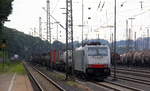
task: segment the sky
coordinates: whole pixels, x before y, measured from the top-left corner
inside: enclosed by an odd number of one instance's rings
[[[116,3],[117,11],[117,40],[125,40],[126,38],[126,20],[128,20],[128,28],[130,28],[132,32],[131,33],[131,39],[134,39],[134,33],[137,32],[137,37],[147,36],[147,28],[150,27],[150,0],[117,0],[117,5]],[[94,39],[98,38],[98,34],[99,34],[99,38],[105,39],[109,41],[110,41],[110,37],[114,31],[114,0],[83,0],[84,2],[84,38],[90,39]],[[38,36],[39,30],[39,17],[42,17],[42,31],[43,37],[46,37],[46,12],[41,8],[46,7],[46,0],[14,0],[13,5],[13,11],[11,15],[7,18],[12,21],[5,23],[5,26],[16,29],[23,32],[27,34],[31,34],[35,26],[36,32],[37,33],[33,36]],[[73,0],[73,22],[74,40],[81,41],[81,34],[82,28],[78,26],[82,24],[82,0]],[[65,15],[62,13],[65,13],[65,10],[60,8],[65,8],[65,4],[66,0],[50,0],[50,11],[52,16],[54,16],[65,28]],[[51,28],[52,34],[52,41],[56,40],[57,32],[57,25],[53,19],[51,18],[52,25],[51,23],[52,30]],[[65,30],[63,29],[59,26],[58,29],[58,40],[64,42],[65,42]],[[128,18],[134,18],[131,24],[131,20]],[[142,1],[142,7],[140,1]],[[89,20],[88,17],[92,17]],[[108,26],[112,26],[113,27],[108,27]]]

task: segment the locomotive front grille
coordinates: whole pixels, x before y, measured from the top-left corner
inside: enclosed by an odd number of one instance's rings
[[[106,76],[110,75],[110,69],[108,68],[98,68],[100,69],[96,68],[87,68],[86,71],[87,74],[93,76]]]

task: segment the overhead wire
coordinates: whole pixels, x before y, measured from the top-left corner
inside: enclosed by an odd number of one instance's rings
[[[147,13],[147,10],[145,11],[131,16],[135,17],[146,13]],[[130,11],[131,13],[131,10],[134,10],[135,12],[135,9],[139,9],[140,8],[134,8],[134,9],[129,9],[125,11],[122,11],[118,12],[121,14],[122,12],[126,12],[126,11],[129,12]],[[108,25],[108,21],[107,21],[102,24],[103,25],[107,23]],[[112,16],[108,19],[110,20],[114,18],[111,18],[114,16]],[[150,6],[145,6],[142,8],[146,8]],[[112,15],[113,14],[111,13],[108,15]],[[101,27],[96,28],[99,29]],[[149,12],[150,10],[150,9],[148,9]],[[124,4],[126,2],[125,0]]]
[[[100,8],[101,4],[101,0],[100,1],[98,5],[97,10]]]
[[[103,10],[105,4],[105,1],[102,1],[102,0],[99,1],[99,0],[97,0],[97,3],[98,3],[97,7],[95,7],[95,9],[91,9],[94,10],[93,12],[94,12],[91,16],[91,17],[94,17],[100,14],[99,13],[96,13],[98,10],[101,10],[101,11]],[[94,6],[96,6],[94,5]],[[96,9],[96,10],[95,10]]]
[[[56,4],[53,10],[52,9],[52,14],[53,14],[57,7],[59,2],[61,1],[59,0],[57,0]]]
[[[100,10],[101,12],[103,10],[105,3],[105,1],[104,1],[102,6]]]

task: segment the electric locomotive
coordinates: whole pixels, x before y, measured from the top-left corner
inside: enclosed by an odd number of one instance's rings
[[[102,79],[107,78],[110,74],[111,59],[110,54],[110,47],[109,49],[108,45],[104,45],[93,43],[95,44],[89,43],[91,44],[87,44],[83,47],[77,48],[74,52],[74,69],[76,73],[76,74],[80,75],[84,75],[84,76],[89,78],[90,77],[98,78]]]

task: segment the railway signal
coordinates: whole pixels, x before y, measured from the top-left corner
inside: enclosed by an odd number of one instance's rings
[[[4,71],[4,66],[6,57],[5,52],[5,48],[7,47],[6,42],[6,41],[7,40],[3,39],[1,44],[0,47],[1,49],[2,47],[3,55],[3,63],[2,68]]]

